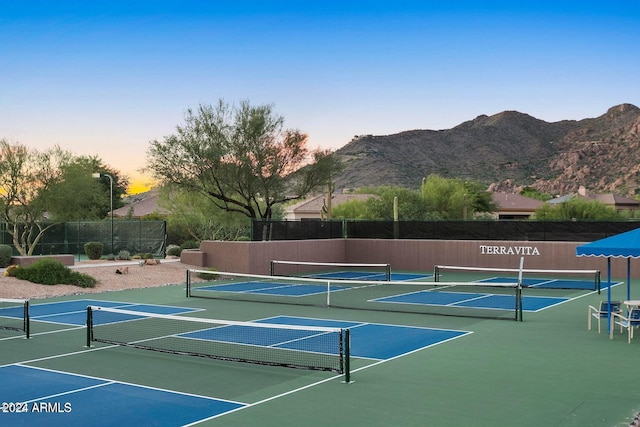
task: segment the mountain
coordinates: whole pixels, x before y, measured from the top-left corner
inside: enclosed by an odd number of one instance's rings
[[[385,136],[360,135],[335,152],[343,161],[345,169],[336,179],[336,188],[355,188],[367,186],[394,185],[418,189],[423,177],[434,174],[449,178],[473,179],[484,183],[492,190],[515,191],[526,185],[548,194],[563,194],[576,191],[582,185],[594,192],[610,192],[627,195],[640,191],[640,109],[630,103],[612,107],[600,117],[580,120],[566,120],[550,123],[516,111],[506,111],[490,116],[482,115],[448,130],[413,130]]]

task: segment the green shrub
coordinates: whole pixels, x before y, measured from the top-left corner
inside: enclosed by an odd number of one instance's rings
[[[182,249],[180,246],[176,245],[168,245],[167,247],[166,254],[169,256],[180,256]]]
[[[237,237],[236,241],[251,241],[250,237],[248,236],[247,236],[242,235]]]
[[[6,269],[4,273],[4,276],[12,277],[16,277],[19,266],[17,265],[9,265]]]
[[[184,242],[183,242],[181,246],[180,246],[182,250],[187,249],[195,249],[199,248],[199,243],[193,240],[188,240]]]
[[[90,260],[98,260],[102,257],[104,246],[101,242],[87,242],[84,246],[85,253]]]
[[[4,268],[8,266],[9,266],[11,260],[12,254],[12,247],[8,245],[0,245],[0,268]]]
[[[123,250],[119,251],[117,258],[119,260],[129,260],[131,259],[130,252],[126,250]]]
[[[97,282],[95,278],[89,275],[81,273],[77,271],[71,270],[69,277],[69,284],[77,286],[84,288],[91,288],[95,287],[96,283]]]
[[[206,272],[204,271],[198,271],[197,276],[199,278],[205,280],[214,280],[218,278],[220,276],[216,273],[213,273],[217,270],[214,268],[208,268]],[[210,271],[212,272],[207,272]]]
[[[94,287],[96,283],[96,279],[88,275],[71,270],[60,262],[52,258],[43,258],[26,267],[16,269],[16,278],[36,283],[49,285],[62,284],[74,285],[82,287]]]
[[[143,259],[153,259],[154,257],[152,253],[146,253],[142,255]]]

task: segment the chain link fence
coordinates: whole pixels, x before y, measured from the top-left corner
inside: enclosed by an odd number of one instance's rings
[[[33,251],[33,255],[47,255],[72,254],[79,257],[84,256],[84,245],[89,242],[101,242],[104,246],[103,253],[117,255],[120,251],[127,250],[131,255],[140,254],[151,254],[155,257],[164,258],[166,251],[166,221],[130,220],[118,220],[113,222],[107,221],[82,221],[54,224],[51,228],[47,229]],[[12,236],[8,232],[6,223],[0,221],[0,244],[13,246]],[[14,253],[17,253],[14,246]],[[51,224],[42,224],[46,226]]]

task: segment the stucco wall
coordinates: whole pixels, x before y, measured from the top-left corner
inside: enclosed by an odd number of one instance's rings
[[[219,270],[245,273],[268,274],[270,261],[274,259],[325,262],[390,263],[393,270],[432,271],[435,265],[456,265],[486,267],[518,268],[521,256],[525,257],[524,268],[569,269],[600,269],[605,279],[607,268],[607,258],[576,257],[575,247],[584,243],[558,242],[462,241],[426,240],[348,239],[322,240],[239,242],[205,241],[201,243],[200,251],[205,253],[202,257],[203,267],[214,267]],[[627,260],[623,259],[612,259],[612,276],[617,277],[626,277]],[[640,277],[640,260],[631,260],[632,277]],[[183,257],[183,262],[191,263]]]

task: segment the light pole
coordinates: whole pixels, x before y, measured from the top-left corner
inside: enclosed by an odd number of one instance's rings
[[[104,173],[92,173],[92,177],[98,179],[102,177],[108,177],[110,181],[110,205],[111,227],[111,254],[115,255],[114,250],[114,230],[113,201],[113,178],[111,175]]]

